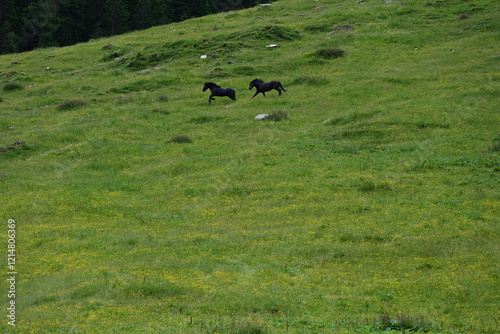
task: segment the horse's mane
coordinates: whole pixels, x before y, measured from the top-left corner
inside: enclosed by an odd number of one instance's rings
[[[219,88],[222,87],[212,82],[207,82],[206,81],[205,86],[211,85],[209,86],[214,86]]]
[[[263,81],[261,79],[257,78],[258,79],[254,79],[252,82],[252,83],[259,82],[259,83],[263,83]]]

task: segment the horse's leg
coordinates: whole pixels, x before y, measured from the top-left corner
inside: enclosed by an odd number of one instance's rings
[[[253,95],[252,99],[260,92],[258,91]]]
[[[211,103],[211,100],[215,100],[213,99],[213,95],[210,95],[209,98],[208,102]]]

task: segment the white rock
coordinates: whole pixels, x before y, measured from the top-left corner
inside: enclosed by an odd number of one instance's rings
[[[255,115],[255,120],[263,120],[271,114],[260,114],[256,116]]]

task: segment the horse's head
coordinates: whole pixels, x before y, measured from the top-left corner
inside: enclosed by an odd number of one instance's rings
[[[212,82],[206,82],[204,85],[203,92],[207,90],[208,89],[216,88],[220,88],[221,87],[216,84]]]
[[[264,82],[262,80],[258,79],[254,79],[254,80],[250,82],[249,89],[250,91],[254,86],[255,88],[256,84]]]

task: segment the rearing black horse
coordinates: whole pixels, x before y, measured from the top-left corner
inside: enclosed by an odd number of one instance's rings
[[[206,82],[203,88],[203,92],[207,90],[208,89],[210,89],[211,93],[208,102],[211,103],[211,100],[215,100],[214,96],[219,96],[224,97],[222,96],[227,96],[233,100],[233,101],[236,100],[236,95],[235,91],[231,88],[222,88],[218,85],[214,83],[210,82]]]
[[[282,82],[277,81],[263,82],[263,81],[259,79],[254,79],[256,80],[251,81],[249,86],[249,90],[250,90],[254,87],[256,87],[257,91],[256,92],[252,98],[254,98],[257,94],[262,93],[265,97],[265,92],[269,91],[273,89],[277,90],[280,96],[281,95],[282,95],[281,91],[286,91],[283,87],[281,83]]]

